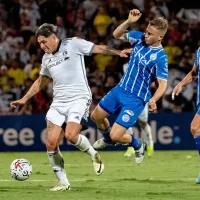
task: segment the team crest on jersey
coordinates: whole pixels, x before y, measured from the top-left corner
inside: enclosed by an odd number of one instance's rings
[[[68,52],[66,50],[63,52],[63,56],[67,56]]]
[[[157,56],[157,54],[151,54],[150,57],[151,60],[156,60]]]
[[[64,59],[65,60],[69,59],[68,53],[66,49],[63,53]]]
[[[124,114],[122,117],[122,119],[124,122],[128,122],[130,120],[130,116],[128,114]]]

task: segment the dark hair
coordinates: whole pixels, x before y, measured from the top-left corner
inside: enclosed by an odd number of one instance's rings
[[[39,36],[43,36],[47,38],[48,37],[53,34],[56,34],[57,32],[57,26],[53,25],[54,24],[45,23],[41,25],[37,30],[35,34],[36,38]]]

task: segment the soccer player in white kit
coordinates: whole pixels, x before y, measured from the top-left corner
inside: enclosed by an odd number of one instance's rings
[[[52,167],[58,180],[58,184],[50,190],[52,191],[69,190],[70,188],[70,184],[67,178],[64,166],[64,161],[61,153],[59,149],[59,143],[63,137],[62,126],[66,122],[65,136],[69,142],[73,144],[82,151],[90,155],[92,160],[95,172],[98,176],[104,171],[104,165],[98,152],[94,150],[87,138],[83,135],[79,134],[88,118],[89,108],[92,99],[92,95],[87,81],[84,63],[84,55],[89,55],[92,53],[100,53],[110,55],[118,55],[122,57],[127,57],[126,51],[121,51],[113,49],[105,45],[95,45],[94,43],[74,37],[61,40],[57,37],[57,27],[52,24],[46,24],[41,25],[36,32],[36,38],[41,48],[45,53],[42,59],[42,65],[39,78],[34,83],[24,97],[18,100],[11,102],[11,107],[15,108],[20,105],[24,105],[27,101],[37,93],[47,84],[49,79],[53,79],[53,101],[46,116],[47,124],[47,137],[46,144],[49,160]]]

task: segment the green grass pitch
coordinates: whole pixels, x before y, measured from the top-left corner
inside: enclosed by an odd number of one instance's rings
[[[152,158],[146,158],[141,165],[135,165],[134,157],[128,158],[123,157],[124,152],[119,151],[113,152],[101,152],[105,165],[105,172],[100,176],[96,176],[93,170],[92,163],[88,155],[78,152],[63,152],[67,174],[71,184],[71,191],[51,192],[47,190],[57,183],[53,172],[49,164],[47,156],[45,152],[33,153],[0,153],[0,200],[152,200],[193,200],[200,199],[200,185],[195,184],[195,179],[200,171],[200,162],[199,157],[196,151],[156,151]],[[13,180],[10,176],[9,171],[10,163],[17,158],[26,158],[32,163],[33,169],[33,174],[28,180],[21,182]]]

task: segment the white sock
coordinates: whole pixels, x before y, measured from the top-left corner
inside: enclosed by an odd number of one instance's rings
[[[59,183],[67,185],[70,185],[69,181],[68,181],[64,167],[64,161],[61,153],[59,149],[58,150],[57,152],[46,152],[48,153],[48,157],[51,165],[56,176],[59,182]]]
[[[152,146],[154,143],[152,138],[152,134],[150,124],[149,126],[148,122],[145,128],[146,129],[142,129],[144,132],[145,140],[147,144],[147,146]]]
[[[133,135],[133,131],[132,127],[131,127],[127,129],[127,132],[131,135]]]
[[[90,155],[93,160],[94,158],[96,153],[97,153],[91,145],[89,141],[85,136],[80,134],[77,142],[77,143],[74,145],[82,151],[85,152]]]

